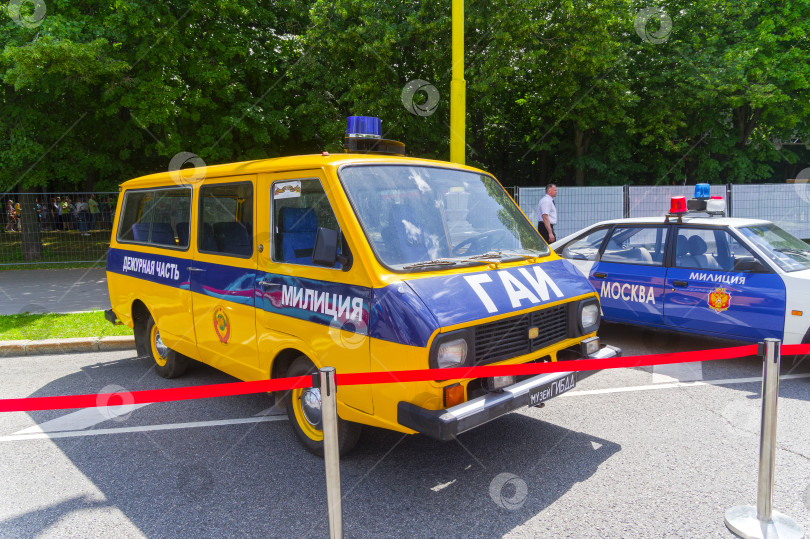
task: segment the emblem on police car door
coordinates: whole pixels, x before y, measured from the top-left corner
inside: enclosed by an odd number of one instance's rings
[[[214,311],[213,319],[215,331],[219,339],[223,343],[227,343],[230,336],[230,324],[227,315],[221,306]]]
[[[731,297],[724,288],[717,287],[713,292],[711,292],[708,297],[708,303],[711,309],[718,313],[719,313],[728,309],[730,305],[730,301]]]

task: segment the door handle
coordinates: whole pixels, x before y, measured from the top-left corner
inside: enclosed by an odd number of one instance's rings
[[[202,268],[192,267],[188,267],[187,270],[190,271],[202,272],[206,270]]]
[[[594,277],[603,279],[607,277],[607,274],[602,272],[595,272],[594,275]]]
[[[270,281],[269,281],[262,280],[258,281],[258,284],[265,286],[281,286],[281,283],[277,283]]]
[[[672,284],[674,285],[672,286],[684,287],[688,286],[688,282],[687,281],[673,280]]]

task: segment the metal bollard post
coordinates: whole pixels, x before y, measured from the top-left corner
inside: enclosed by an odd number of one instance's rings
[[[780,340],[769,338],[764,341],[761,432],[759,471],[757,498],[757,507],[747,506],[737,506],[725,511],[725,525],[735,534],[746,539],[765,538],[793,538],[800,539],[804,537],[804,531],[794,520],[772,508],[776,444],[777,409],[780,367]]]
[[[330,538],[337,539],[342,539],[343,535],[342,526],[342,515],[338,436],[337,431],[336,389],[335,378],[336,370],[332,367],[324,367],[319,370],[322,414],[322,425],[324,440],[324,456],[326,479],[328,508],[330,531]]]

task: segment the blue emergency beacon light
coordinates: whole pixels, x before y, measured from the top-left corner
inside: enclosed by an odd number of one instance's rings
[[[706,211],[707,205],[707,200],[710,199],[710,185],[706,183],[695,184],[694,198],[689,199],[687,202],[688,211]]]
[[[694,198],[701,199],[711,199],[710,190],[710,185],[707,183],[699,183],[701,184],[696,184]]]
[[[405,155],[405,144],[398,141],[381,138],[381,118],[366,116],[348,116],[346,131],[344,138],[344,148],[347,153],[372,153],[388,155]]]

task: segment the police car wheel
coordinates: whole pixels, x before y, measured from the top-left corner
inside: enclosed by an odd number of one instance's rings
[[[321,409],[320,390],[316,388],[296,388],[288,393],[286,407],[288,417],[296,436],[301,444],[311,453],[323,457],[324,453],[321,417]],[[354,448],[358,441],[362,428],[360,424],[338,419],[338,443],[340,456],[346,454]],[[317,370],[312,362],[305,356],[300,356],[292,363],[287,372],[286,377],[294,377],[312,374]]]
[[[147,341],[146,345],[148,354],[155,363],[155,370],[161,377],[168,378],[174,378],[180,376],[186,371],[189,361],[187,357],[172,350],[163,343],[158,329],[151,314],[146,323],[145,330],[145,334]]]

